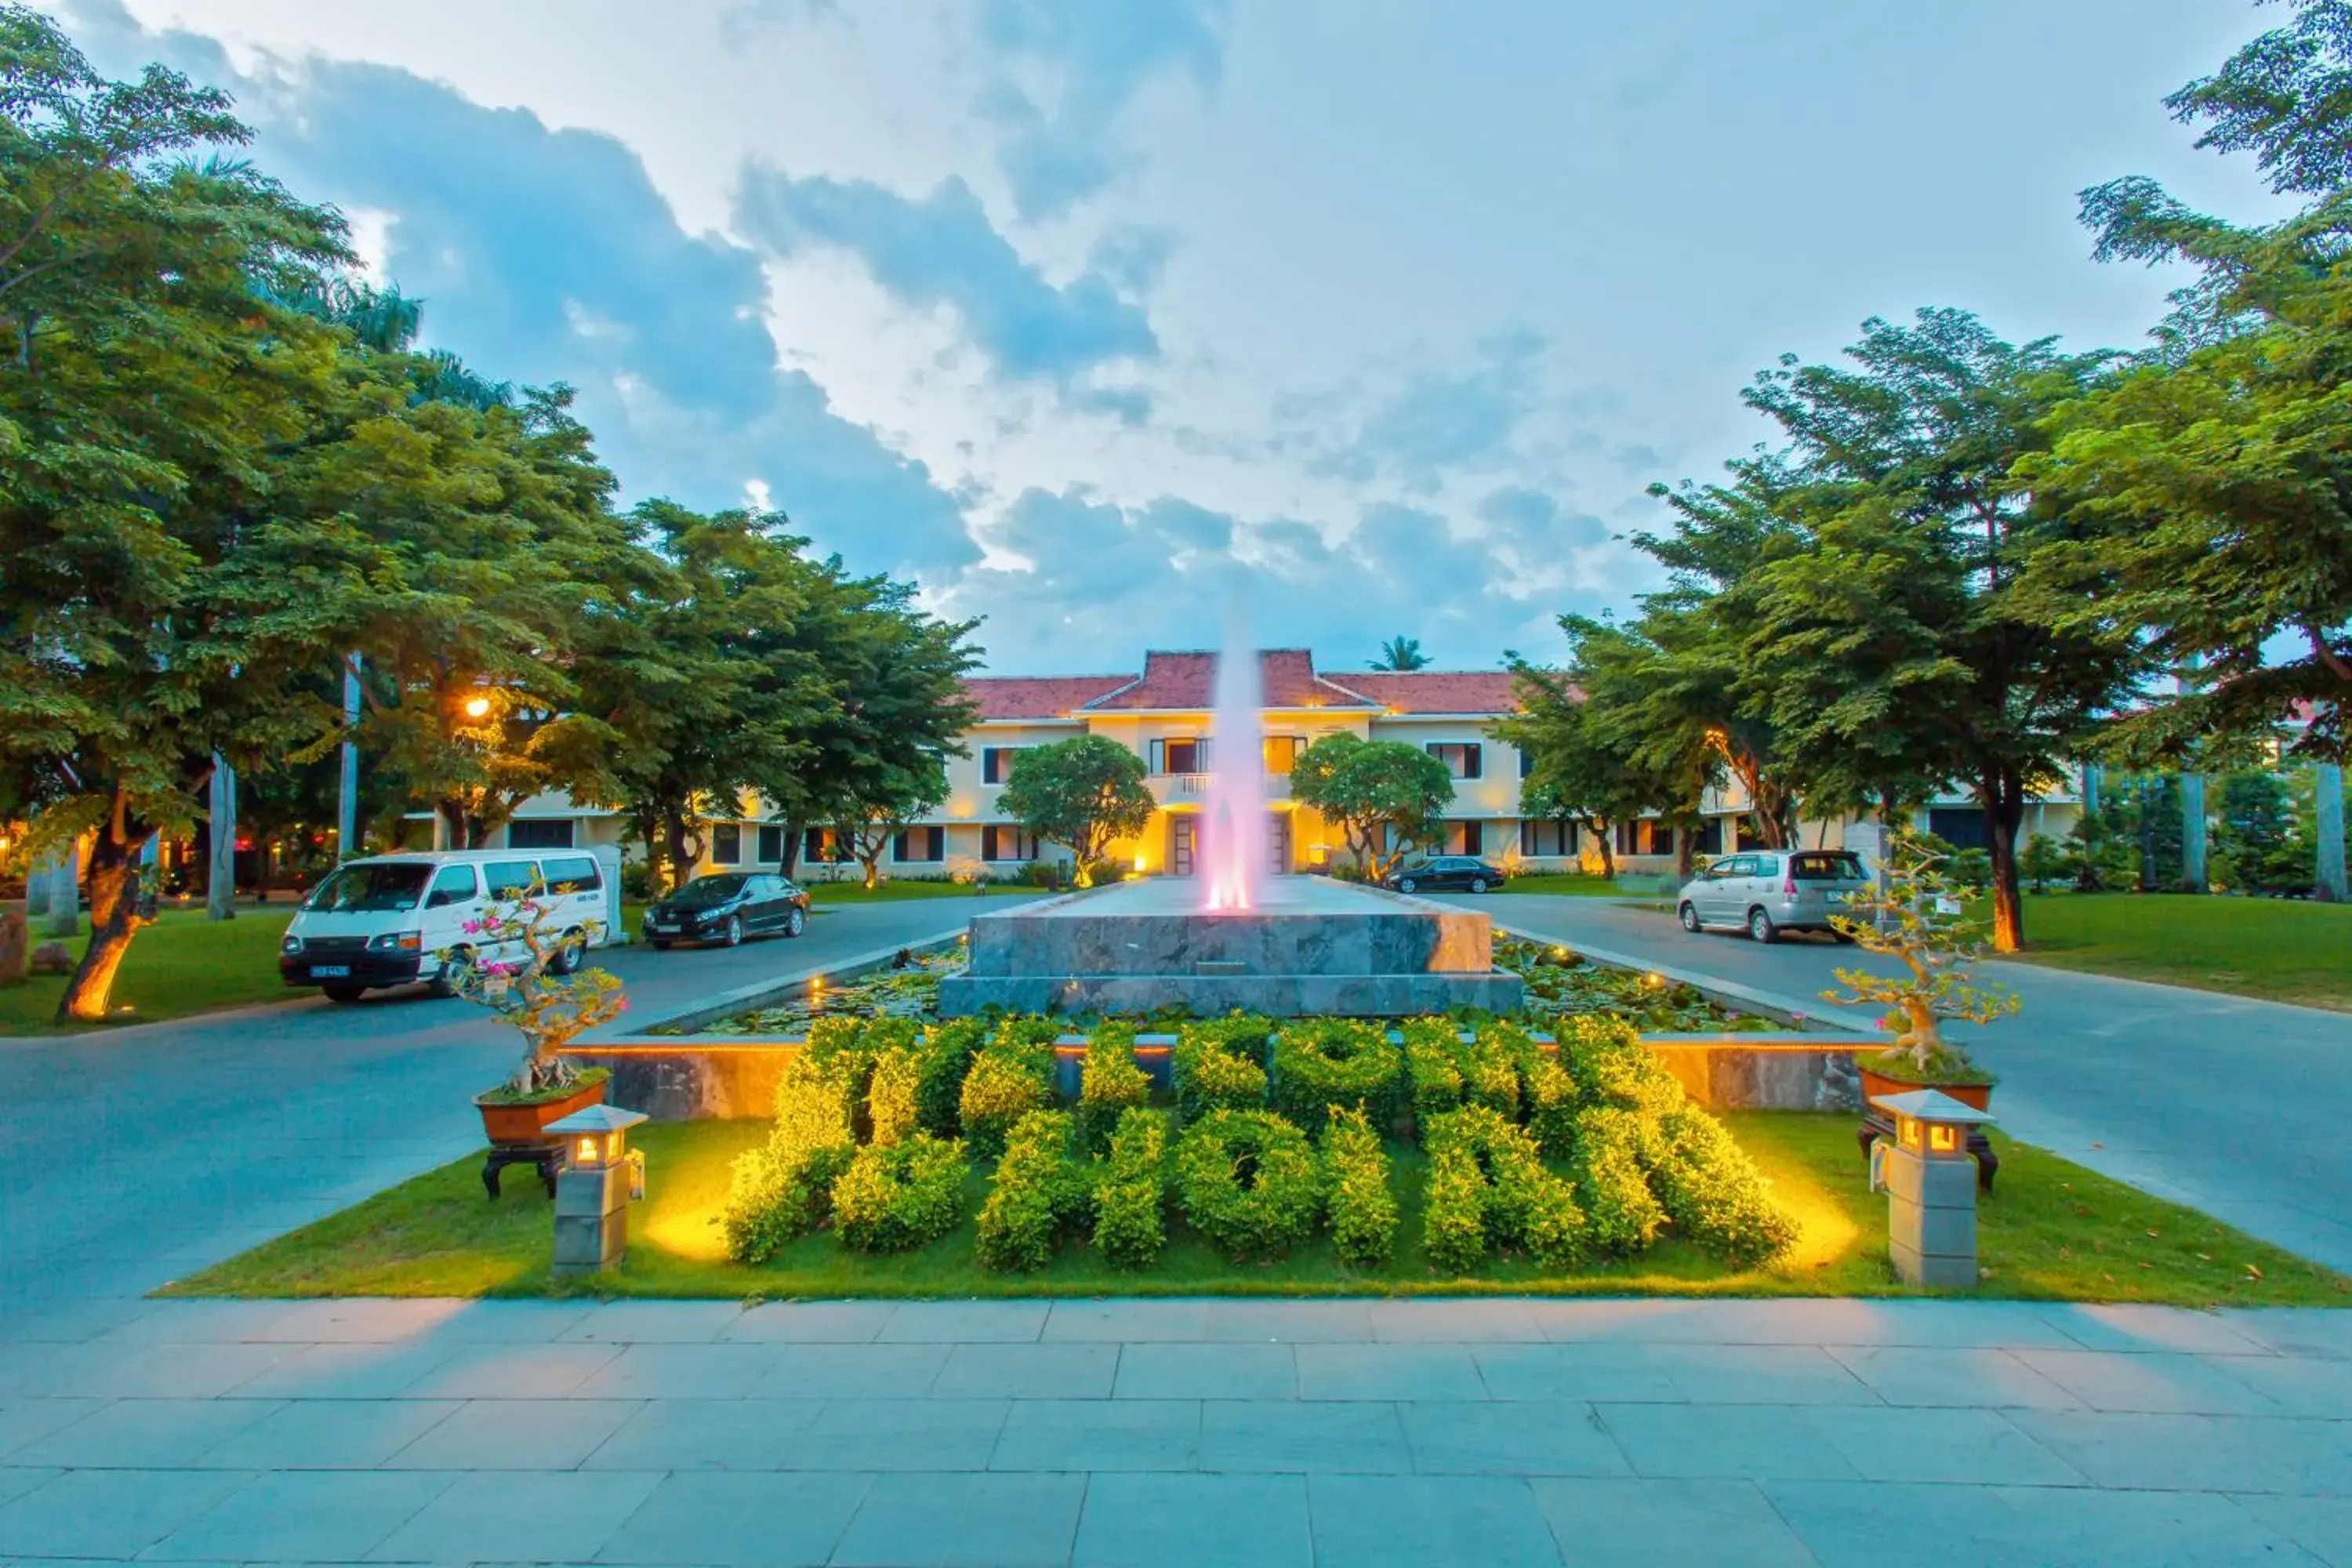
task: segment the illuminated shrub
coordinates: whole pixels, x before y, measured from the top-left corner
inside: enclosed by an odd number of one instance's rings
[[[1568,1183],[1544,1167],[1533,1138],[1488,1107],[1473,1106],[1433,1118],[1423,1136],[1431,1162],[1423,1244],[1433,1265],[1453,1272],[1467,1272],[1488,1245],[1521,1247],[1548,1268],[1566,1267],[1580,1258],[1586,1244],[1586,1222]]]
[[[844,1245],[864,1252],[896,1252],[921,1247],[954,1227],[961,1217],[964,1185],[969,1170],[963,1145],[917,1132],[896,1143],[870,1145],[857,1152],[833,1184],[832,1204],[835,1225]]]
[[[975,1157],[991,1160],[1002,1153],[1010,1127],[1024,1114],[1051,1105],[1051,1043],[1040,1050],[1034,1042],[1000,1034],[973,1058],[964,1079],[960,1095],[960,1115],[964,1135]]]
[[[720,1218],[730,1256],[741,1262],[760,1262],[772,1257],[782,1246],[823,1225],[830,1210],[830,1187],[856,1151],[856,1117],[871,1061],[835,1039],[821,1050],[814,1043],[795,1055],[780,1076],[774,1103],[775,1120],[766,1146],[741,1154],[733,1165],[730,1195]]]
[[[1578,1197],[1589,1219],[1593,1244],[1601,1250],[1622,1254],[1647,1248],[1668,1216],[1653,1193],[1643,1157],[1645,1143],[1656,1137],[1656,1126],[1635,1112],[1613,1107],[1595,1107],[1574,1114],[1574,1150],[1569,1162]]]
[[[1326,1018],[1286,1022],[1273,1039],[1270,1100],[1273,1109],[1312,1135],[1322,1133],[1333,1108],[1363,1112],[1383,1133],[1394,1121],[1404,1066],[1399,1047],[1388,1040],[1384,1026],[1369,1020]]]
[[[1179,1138],[1175,1154],[1177,1195],[1187,1219],[1223,1256],[1236,1259],[1279,1258],[1313,1233],[1321,1207],[1321,1172],[1305,1133],[1292,1122],[1267,1111],[1222,1110],[1207,1112]]]
[[[1336,1249],[1342,1259],[1353,1267],[1370,1269],[1385,1266],[1392,1257],[1399,1221],[1398,1206],[1390,1184],[1390,1163],[1381,1140],[1362,1111],[1335,1110],[1324,1138],[1322,1152],[1330,1224]]]
[[[961,1096],[964,1079],[986,1036],[986,1024],[978,1018],[962,1018],[929,1026],[923,1037],[919,1080],[917,1092],[919,1122],[923,1131],[943,1138],[952,1138],[961,1132]]]
[[[1107,1021],[1092,1030],[1082,1072],[1077,1113],[1077,1132],[1081,1152],[1092,1157],[1107,1151],[1113,1130],[1126,1110],[1147,1103],[1151,1089],[1150,1075],[1134,1062],[1132,1055],[1136,1032],[1130,1024]]]
[[[1157,1261],[1165,1244],[1166,1165],[1166,1120],[1161,1113],[1144,1108],[1130,1108],[1122,1113],[1110,1138],[1108,1159],[1097,1164],[1095,1241],[1111,1265],[1125,1269],[1146,1269]]]
[[[1044,1267],[1051,1258],[1064,1232],[1083,1206],[1084,1179],[1071,1156],[1072,1122],[1066,1111],[1034,1110],[1023,1115],[1012,1129],[977,1220],[976,1253],[983,1267],[1022,1272]]]
[[[1215,1110],[1255,1110],[1265,1104],[1268,1082],[1263,1061],[1272,1026],[1265,1018],[1237,1014],[1226,1018],[1181,1025],[1171,1064],[1180,1119],[1188,1123]]]
[[[1797,1224],[1769,1202],[1767,1182],[1717,1120],[1702,1110],[1686,1107],[1658,1117],[1656,1139],[1649,1145],[1651,1185],[1676,1229],[1696,1243],[1734,1263],[1759,1264],[1785,1250],[1798,1237]]]

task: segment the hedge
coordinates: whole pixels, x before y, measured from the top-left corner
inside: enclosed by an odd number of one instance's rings
[[[897,1143],[870,1145],[858,1151],[832,1185],[832,1204],[836,1227],[845,1245],[860,1251],[890,1252],[918,1249],[956,1226],[961,1216],[964,1184],[969,1171],[963,1144],[916,1133]]]
[[[917,1093],[919,1122],[923,1131],[942,1138],[952,1138],[961,1132],[961,1095],[964,1079],[986,1036],[986,1024],[978,1018],[963,1018],[930,1026],[923,1039],[920,1077]]]
[[[1438,1267],[1461,1273],[1474,1265],[1487,1243],[1522,1247],[1546,1267],[1564,1267],[1578,1261],[1586,1247],[1586,1219],[1568,1182],[1544,1168],[1536,1143],[1528,1132],[1486,1106],[1473,1106],[1433,1118],[1423,1137],[1432,1160],[1424,1222],[1424,1248]]]
[[[1782,1252],[1797,1239],[1799,1226],[1769,1201],[1767,1182],[1719,1121],[1704,1111],[1687,1106],[1657,1117],[1657,1136],[1645,1147],[1652,1157],[1649,1173],[1655,1194],[1676,1229],[1697,1244],[1732,1262],[1754,1265]]]
[[[871,1143],[885,1145],[898,1142],[918,1131],[919,1121],[919,1095],[923,1059],[912,1043],[891,1045],[876,1055],[867,1089],[866,1118]]]
[[[1127,1109],[1147,1103],[1151,1089],[1150,1075],[1132,1059],[1136,1031],[1130,1024],[1106,1021],[1090,1031],[1088,1049],[1082,1069],[1076,1120],[1079,1151],[1088,1156],[1101,1155],[1108,1148],[1113,1129]]]
[[[1603,1250],[1622,1254],[1649,1247],[1668,1215],[1652,1191],[1644,1160],[1645,1146],[1656,1134],[1639,1113],[1613,1107],[1594,1107],[1577,1112],[1573,1118],[1574,1145],[1570,1163],[1579,1199],[1589,1218],[1594,1245]]]
[[[1266,1103],[1267,1079],[1264,1065],[1265,1047],[1272,1026],[1265,1018],[1236,1014],[1227,1018],[1181,1024],[1171,1063],[1180,1119],[1188,1123],[1216,1110],[1255,1110]]]
[[[1177,1194],[1187,1218],[1222,1255],[1235,1260],[1279,1258],[1313,1233],[1321,1209],[1321,1173],[1306,1133],[1290,1121],[1268,1111],[1223,1110],[1207,1112],[1178,1139],[1175,1157]]]
[[[1588,1105],[1614,1105],[1627,1109],[1662,1114],[1682,1107],[1685,1098],[1679,1082],[1641,1043],[1632,1026],[1623,1020],[1592,1015],[1574,1015],[1554,1019],[1559,1058],[1578,1085],[1581,1100]]]
[[[856,1152],[857,1105],[871,1063],[856,1051],[843,1048],[843,1031],[834,1030],[821,1047],[813,1030],[810,1047],[795,1055],[780,1075],[774,1103],[774,1121],[767,1145],[740,1156],[733,1166],[731,1190],[720,1220],[730,1256],[739,1262],[759,1262],[773,1256],[782,1246],[823,1224],[830,1209],[830,1186]]]
[[[1336,1249],[1343,1261],[1360,1268],[1373,1268],[1387,1265],[1393,1254],[1400,1213],[1390,1182],[1390,1163],[1381,1137],[1362,1112],[1333,1110],[1322,1147],[1330,1223]]]
[[[1403,1060],[1399,1047],[1388,1040],[1384,1025],[1372,1020],[1320,1018],[1286,1021],[1276,1035],[1272,1045],[1269,1100],[1271,1108],[1313,1136],[1321,1136],[1334,1107],[1364,1112],[1382,1133],[1395,1120],[1403,1075]]]
[[[1033,1055],[1022,1055],[1018,1047],[1004,1048],[992,1041],[973,1058],[962,1084],[960,1104],[961,1128],[975,1158],[992,1159],[1002,1154],[1010,1128],[1024,1114],[1051,1105],[1050,1066],[1042,1068]]]
[[[1095,1242],[1113,1267],[1129,1269],[1149,1268],[1158,1260],[1165,1242],[1166,1163],[1166,1121],[1163,1114],[1139,1106],[1123,1111],[1110,1137],[1108,1159],[1097,1164]]]
[[[1021,1117],[1010,1132],[989,1194],[977,1216],[976,1252],[982,1266],[1005,1270],[1033,1270],[1049,1262],[1066,1225],[1073,1218],[1070,1190],[1080,1185],[1080,1176],[1071,1159],[1072,1118],[1059,1110],[1033,1110]]]
[[[1407,1021],[1400,1030],[1406,1067],[1409,1100],[1417,1126],[1430,1118],[1460,1108],[1465,1093],[1458,1026],[1449,1018],[1423,1018]]]

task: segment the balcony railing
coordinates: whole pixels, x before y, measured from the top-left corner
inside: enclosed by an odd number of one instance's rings
[[[1213,775],[1206,773],[1181,773],[1149,775],[1148,784],[1156,798],[1163,804],[1197,804],[1206,802]],[[1289,799],[1290,781],[1287,774],[1266,775],[1263,781],[1264,798],[1270,802]]]

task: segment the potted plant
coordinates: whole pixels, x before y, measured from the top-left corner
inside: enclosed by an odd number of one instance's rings
[[[1944,1020],[1987,1024],[2017,1012],[2020,999],[2004,986],[1978,982],[1967,967],[1986,952],[1981,924],[1966,915],[1962,888],[1942,869],[1943,857],[1908,834],[1890,837],[1885,868],[1875,892],[1853,894],[1830,921],[1836,931],[1867,952],[1901,960],[1909,973],[1890,977],[1847,967],[1835,971],[1845,990],[1821,993],[1830,1002],[1888,1005],[1887,1024],[1898,1036],[1887,1050],[1858,1059],[1864,1101],[1921,1087],[1936,1088],[1978,1109],[1986,1110],[1996,1079],[1940,1032]]]
[[[479,949],[452,950],[442,956],[458,965],[454,985],[458,995],[488,1008],[524,1037],[524,1056],[509,1081],[475,1098],[488,1138],[494,1144],[543,1143],[547,1124],[602,1100],[609,1073],[603,1068],[582,1070],[559,1052],[570,1040],[625,1010],[620,980],[601,969],[583,969],[566,976],[561,973],[569,941],[593,940],[593,927],[583,940],[554,930],[535,887],[509,906],[492,905],[463,928]]]

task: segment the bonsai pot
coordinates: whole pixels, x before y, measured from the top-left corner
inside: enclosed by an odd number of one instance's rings
[[[1865,1060],[1857,1060],[1865,1110],[1877,1099],[1923,1089],[1935,1089],[1976,1110],[1987,1110],[1994,1085],[1988,1076],[1979,1074],[1965,1075],[1960,1081],[1942,1081],[1933,1073],[1892,1076],[1871,1067]]]
[[[541,1143],[548,1141],[544,1129],[550,1123],[603,1100],[610,1074],[605,1068],[585,1070],[572,1088],[554,1095],[518,1099],[498,1089],[476,1097],[475,1103],[482,1118],[486,1136],[492,1145]]]

